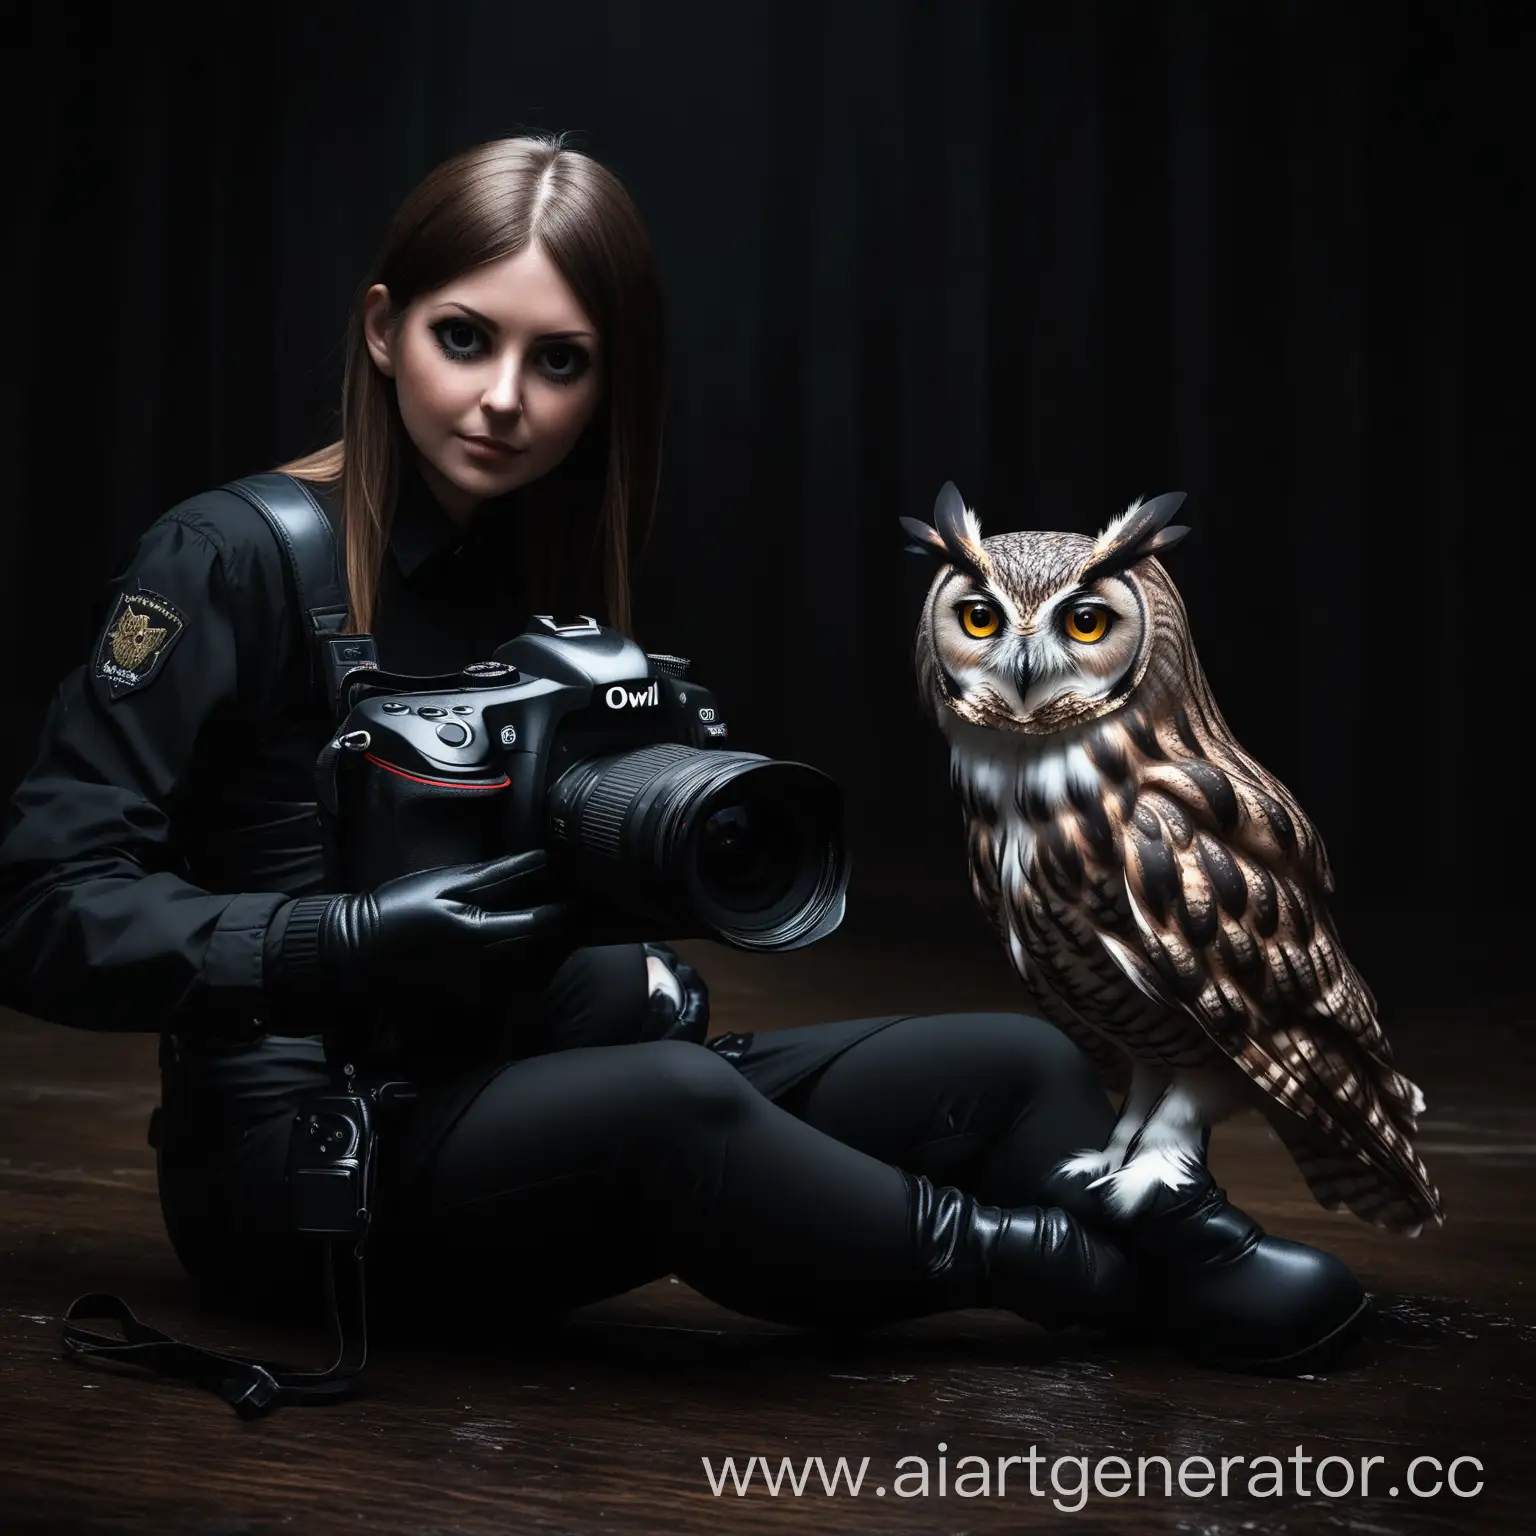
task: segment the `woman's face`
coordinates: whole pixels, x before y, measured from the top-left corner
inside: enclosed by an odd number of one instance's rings
[[[516,254],[473,271],[414,301],[394,325],[389,324],[389,290],[376,284],[364,298],[366,343],[377,367],[395,381],[398,406],[426,481],[446,510],[462,523],[479,503],[539,479],[567,456],[596,411],[602,390],[600,343],[596,328],[549,257],[534,242]]]

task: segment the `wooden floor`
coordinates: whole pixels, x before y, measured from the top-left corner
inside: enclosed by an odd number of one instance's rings
[[[1449,1005],[1425,998],[1390,1021],[1400,1060],[1431,1098],[1421,1148],[1447,1199],[1447,1227],[1408,1242],[1316,1209],[1279,1147],[1255,1120],[1219,1131],[1211,1162],[1234,1198],[1279,1233],[1332,1246],[1379,1298],[1379,1318],[1358,1363],[1324,1376],[1257,1380],[1193,1368],[1159,1351],[1046,1338],[1007,1314],[955,1313],[834,1346],[728,1314],[671,1280],[590,1309],[494,1355],[381,1346],[356,1401],[242,1422],[212,1395],[179,1383],[87,1367],[59,1358],[60,1313],[82,1291],[115,1289],[149,1322],[221,1348],[323,1365],[325,1337],[201,1316],[161,1229],[144,1123],[156,1096],[153,1039],[75,1033],[0,1014],[0,1531],[393,1532],[977,1532],[1031,1529],[1224,1533],[1532,1530],[1532,1411],[1536,1390],[1535,1038],[1529,1001],[1491,999]],[[989,948],[939,945],[917,953],[842,934],[798,956],[747,959],[704,945],[682,946],[712,982],[717,1027],[764,1028],[864,1013],[1020,1006],[1017,990]],[[769,1492],[755,1467],[745,1493],[712,1493],[707,1469],[756,1457],[812,1469],[802,1493]],[[824,1493],[814,1459],[866,1468],[858,1495]]]

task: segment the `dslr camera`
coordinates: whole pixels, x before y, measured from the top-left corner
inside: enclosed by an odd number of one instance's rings
[[[843,920],[849,873],[841,791],[829,777],[807,765],[729,749],[717,702],[680,657],[646,653],[626,636],[586,618],[565,625],[546,615],[485,659],[452,674],[428,677],[387,673],[367,664],[364,639],[331,640],[339,725],[317,760],[315,784],[331,888],[365,891],[401,875],[542,848],[556,892],[581,902],[602,937],[708,937],[740,949],[767,952],[801,948],[833,932]],[[289,1131],[288,1170],[294,1231],[326,1241],[326,1277],[339,1343],[337,1363],[324,1372],[276,1377],[253,1365],[238,1380],[268,1404],[284,1392],[311,1399],[349,1389],[367,1355],[362,1252],[373,1217],[379,1131],[395,1106],[417,1097],[399,1025],[437,1017],[443,1005],[432,977],[416,989],[396,989],[385,1008],[328,999],[323,1036],[327,1061],[341,1072],[329,1086],[302,1096]]]
[[[647,653],[625,635],[586,618],[564,624],[545,614],[483,661],[439,677],[405,676],[367,668],[349,672],[340,688],[342,723],[320,758],[319,789],[330,863],[343,889],[367,889],[401,874],[540,848],[548,853],[553,885],[610,917],[616,931],[710,938],[746,951],[777,952],[806,946],[836,930],[842,920],[850,871],[839,786],[814,767],[727,748],[728,729],[712,693],[690,676],[685,658]]]
[[[712,693],[690,676],[685,658],[646,653],[625,635],[586,618],[563,625],[547,614],[485,659],[452,674],[422,678],[353,664],[338,684],[339,725],[317,762],[317,792],[329,879],[342,890],[366,890],[404,874],[542,848],[557,893],[580,899],[592,929],[604,937],[707,937],[746,951],[775,952],[804,947],[833,932],[842,921],[850,871],[840,790],[828,776],[808,765],[727,749],[728,730]],[[396,1022],[433,1016],[442,1005],[431,978],[423,978],[420,997],[394,993],[386,1010],[329,1005],[324,1048],[342,1079],[306,1098],[292,1122],[288,1167],[296,1231],[361,1249],[371,1218],[377,1128],[393,1106],[416,1096]],[[352,1304],[361,1333],[361,1285]]]

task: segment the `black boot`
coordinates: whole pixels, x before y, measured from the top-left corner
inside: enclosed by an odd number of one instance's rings
[[[1203,1165],[1192,1163],[1186,1168],[1194,1184],[1177,1190],[1160,1189],[1154,1200],[1129,1219],[1112,1216],[1091,1191],[1061,1192],[1061,1201],[1083,1218],[1096,1224],[1125,1251],[1142,1275],[1149,1289],[1148,1323],[1198,1362],[1226,1369],[1295,1374],[1331,1363],[1360,1334],[1371,1304],[1357,1278],[1340,1259],[1315,1247],[1268,1235],[1255,1220],[1229,1202]]]
[[[1065,1210],[1039,1207],[1007,1208],[983,1205],[953,1187],[937,1187],[925,1177],[907,1175],[910,1217],[926,1278],[921,1284],[928,1311],[990,1306],[1010,1310],[1050,1330],[1077,1325],[1115,1330],[1142,1315],[1147,1300],[1144,1284],[1120,1250]]]

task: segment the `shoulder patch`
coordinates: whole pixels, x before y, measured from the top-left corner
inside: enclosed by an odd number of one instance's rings
[[[95,657],[95,675],[106,684],[113,700],[150,683],[162,671],[164,660],[185,628],[185,618],[167,599],[149,590],[121,594],[103,631]]]

